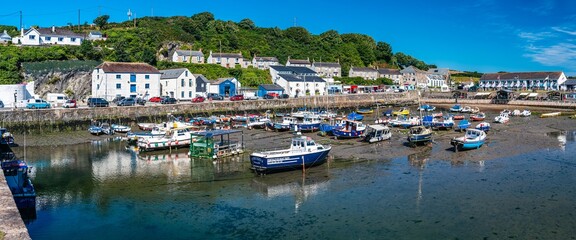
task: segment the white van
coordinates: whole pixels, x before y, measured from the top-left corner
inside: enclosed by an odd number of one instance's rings
[[[46,97],[48,103],[49,102],[51,105],[51,107],[61,107],[68,99],[66,95],[61,93],[48,93]]]

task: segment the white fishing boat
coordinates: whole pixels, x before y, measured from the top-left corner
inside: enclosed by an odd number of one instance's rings
[[[500,115],[495,117],[494,121],[498,123],[508,123],[509,119],[509,117],[508,113],[502,112]]]
[[[250,159],[253,169],[258,173],[268,173],[278,171],[294,170],[322,164],[326,161],[326,158],[331,149],[331,146],[324,146],[317,143],[309,137],[303,136],[298,132],[292,139],[289,149],[255,152],[250,155]]]
[[[130,131],[131,131],[131,127],[125,125],[113,124],[112,123],[111,127],[114,132],[119,133],[126,133]]]
[[[168,130],[163,137],[159,137],[139,138],[137,144],[139,151],[151,151],[164,149],[175,148],[189,147],[191,140],[191,134],[194,132],[192,128],[188,127],[183,128],[176,128]]]
[[[463,137],[456,137],[451,140],[451,145],[455,146],[454,147],[454,152],[461,150],[472,149],[476,149],[481,147],[484,143],[486,138],[486,134],[484,131],[476,129],[468,129],[467,128],[466,133]]]
[[[392,134],[389,127],[380,125],[368,125],[366,133],[364,139],[364,141],[371,143],[376,142],[387,140],[391,138]]]

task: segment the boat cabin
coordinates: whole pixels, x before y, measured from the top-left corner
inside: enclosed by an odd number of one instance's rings
[[[316,144],[314,140],[311,138],[306,136],[302,136],[301,133],[297,133],[297,135],[296,136],[292,138],[291,150],[294,151],[294,150],[301,151],[311,151],[319,149],[323,149],[323,147]]]

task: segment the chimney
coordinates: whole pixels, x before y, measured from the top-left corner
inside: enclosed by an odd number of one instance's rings
[[[54,34],[55,30],[55,26],[52,26],[52,31]]]

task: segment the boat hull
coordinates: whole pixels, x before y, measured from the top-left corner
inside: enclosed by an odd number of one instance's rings
[[[451,139],[451,145],[454,146],[454,150],[457,151],[462,150],[475,149],[479,148],[484,144],[485,140],[473,141],[462,141],[457,139],[453,139],[452,141]]]
[[[339,129],[334,129],[333,128],[332,133],[336,138],[358,138],[364,135],[365,131],[366,130],[352,131],[343,131]]]
[[[256,153],[250,154],[250,159],[253,169],[258,173],[269,173],[302,169],[304,165],[305,168],[320,165],[324,163],[329,152],[330,152],[331,148],[320,150],[313,152],[307,152],[295,154],[283,155],[267,155]]]
[[[309,132],[318,131],[320,126],[320,123],[312,123],[308,124],[304,123],[300,123],[291,125],[293,129],[295,125],[296,127],[297,125],[297,131],[307,131]]]

